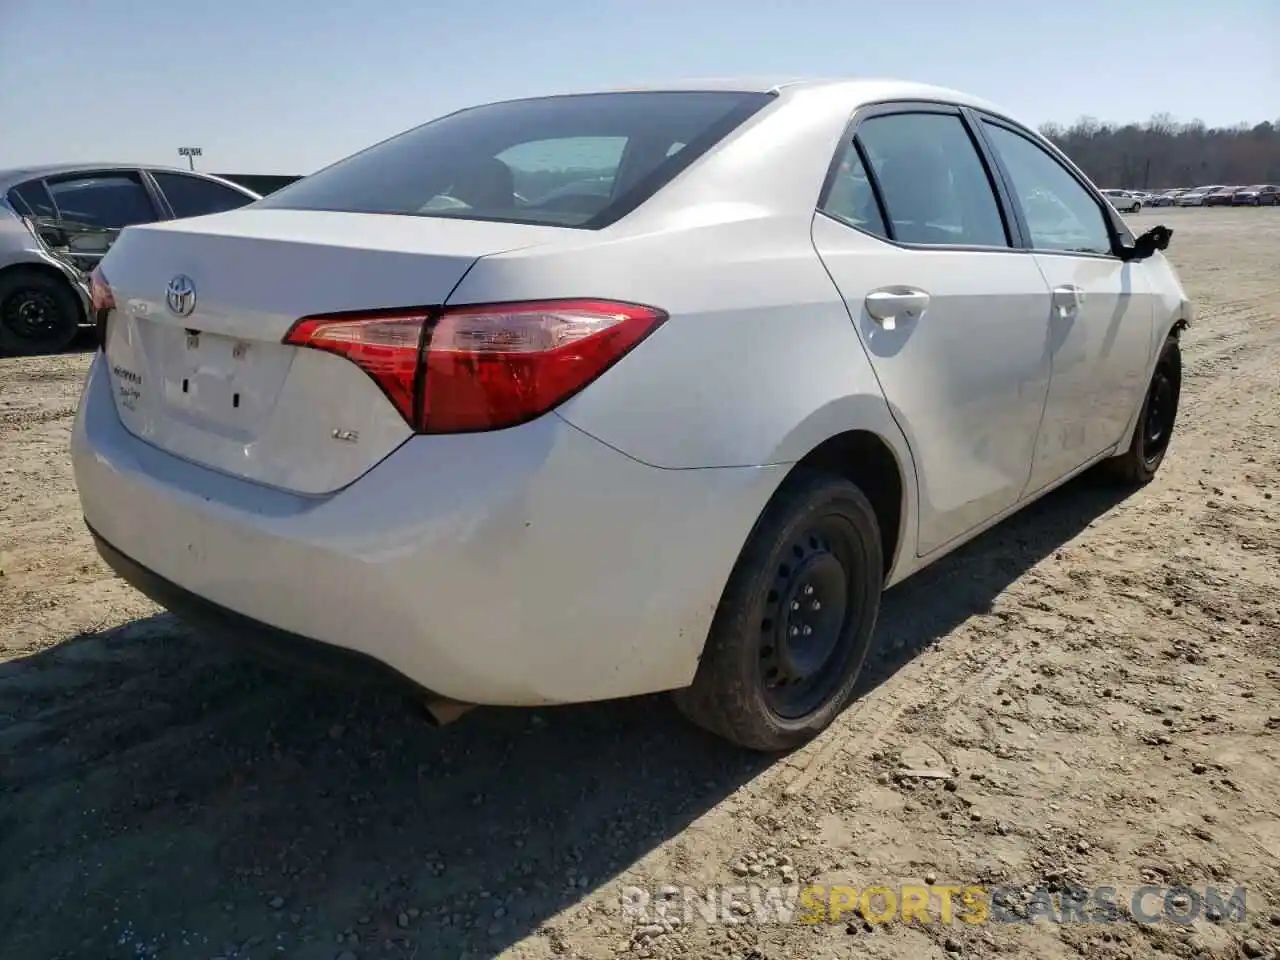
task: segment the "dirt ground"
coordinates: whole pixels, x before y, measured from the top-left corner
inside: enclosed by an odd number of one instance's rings
[[[770,762],[738,753],[682,723],[664,698],[536,711],[481,710],[436,731],[399,697],[332,690],[273,675],[196,639],[111,575],[95,556],[79,516],[66,445],[88,352],[0,363],[0,955],[6,960],[65,958],[520,958],[645,956],[777,960],[1069,957],[1280,957],[1280,210],[1159,210],[1134,218],[1175,228],[1171,254],[1203,315],[1184,339],[1186,377],[1177,437],[1156,482],[1128,498],[1091,478],[1072,483],[888,595],[862,696],[825,736],[790,758]],[[766,909],[733,923],[672,907],[666,921],[622,910],[624,887],[781,885],[782,895],[809,884],[1002,886],[1015,892],[1001,916],[1038,915],[1036,923],[950,922],[904,922],[781,923]],[[1026,905],[1042,889],[1118,887],[1121,908],[1113,923],[1050,923]],[[1204,907],[1193,924],[1130,916],[1128,892],[1145,884],[1161,889],[1144,906],[1159,915],[1165,887],[1175,908],[1245,887],[1245,917]]]

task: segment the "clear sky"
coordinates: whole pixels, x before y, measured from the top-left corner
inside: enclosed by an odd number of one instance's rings
[[[988,98],[1028,123],[1069,122],[1084,114],[1111,121],[1144,120],[1158,111],[1215,125],[1280,119],[1280,0],[637,0],[208,0],[0,0],[0,168],[29,162],[99,160],[178,164],[178,145],[203,146],[202,170],[239,173],[304,173],[449,110],[490,99],[689,77],[757,75],[878,76],[938,83]]]

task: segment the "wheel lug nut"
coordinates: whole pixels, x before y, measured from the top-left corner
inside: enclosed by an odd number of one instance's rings
[[[789,630],[789,636],[798,636],[800,631],[799,632],[799,627],[795,626],[791,626]]]
[[[817,611],[821,609],[821,605],[819,601],[814,600],[811,605],[811,610]]]
[[[806,596],[814,594],[814,588],[810,585],[805,585],[803,588],[803,592]]]
[[[793,611],[799,610],[800,606],[799,600],[798,602],[793,600],[790,606]]]
[[[803,627],[803,635],[808,636],[812,634],[812,628],[807,625]]]

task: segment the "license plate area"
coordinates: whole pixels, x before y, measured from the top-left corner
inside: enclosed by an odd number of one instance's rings
[[[191,426],[246,443],[263,429],[286,377],[293,347],[268,342],[247,340],[201,330],[154,326],[152,332],[161,357],[162,382],[161,391],[168,415]]]

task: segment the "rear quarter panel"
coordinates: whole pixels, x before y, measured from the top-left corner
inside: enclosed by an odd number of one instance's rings
[[[632,237],[567,251],[523,251],[481,259],[449,300],[459,303],[575,296],[611,298],[650,305],[667,311],[670,319],[598,380],[558,409],[558,413],[573,425],[645,464],[673,469],[749,466],[794,462],[831,435],[856,427],[896,435],[889,412],[844,304],[814,250],[810,235],[812,217],[755,216],[751,210],[722,210],[720,220],[655,235]]]
[[[845,305],[812,246],[812,217],[753,216],[751,210],[721,210],[716,222],[567,251],[533,250],[481,259],[449,300],[458,303],[578,296],[612,298],[655,306],[670,313],[667,321],[591,385],[557,409],[556,414],[575,427],[642,463],[672,471],[795,464],[829,438],[851,430],[869,431],[881,438],[895,455],[902,477],[901,532],[891,583],[910,572],[902,559],[915,556],[917,482],[910,450],[887,405]],[[771,494],[790,472],[771,471]],[[737,533],[744,543],[750,528]]]

